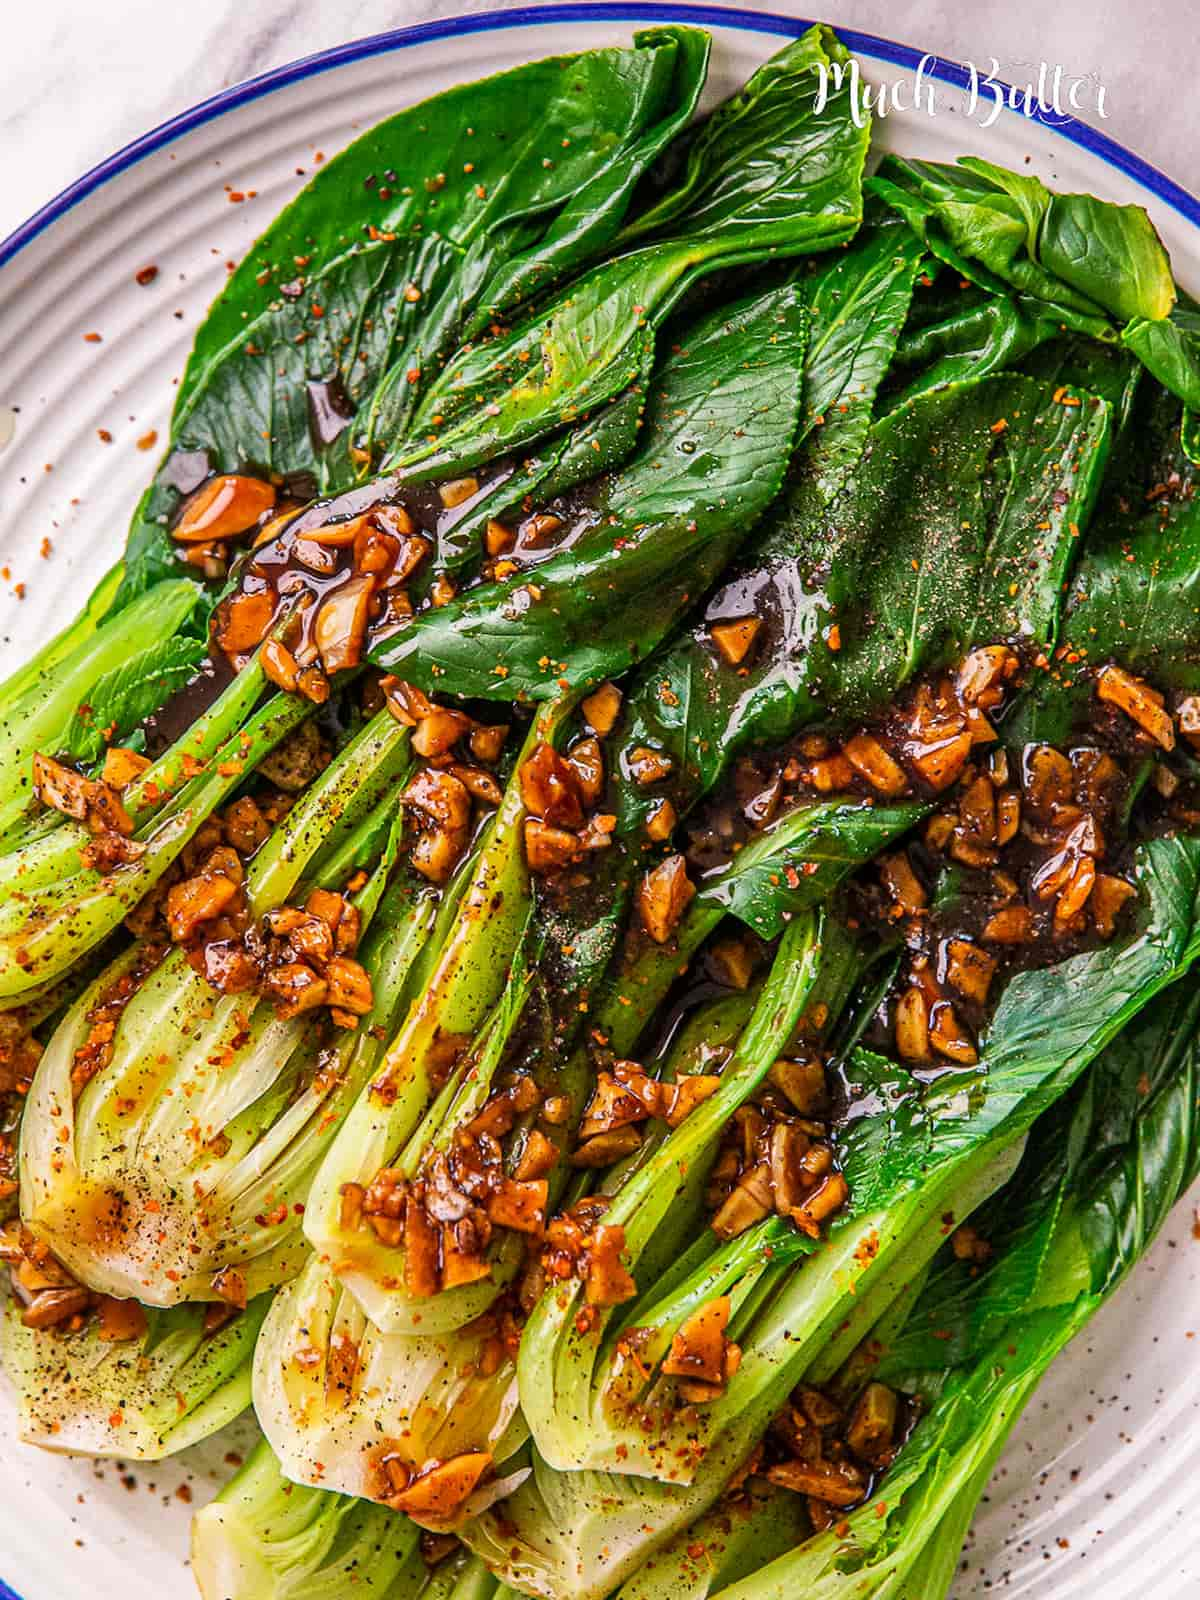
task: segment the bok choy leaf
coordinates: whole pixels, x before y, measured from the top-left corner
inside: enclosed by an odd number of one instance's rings
[[[711,788],[737,752],[752,743],[782,738],[809,723],[860,717],[887,704],[918,672],[959,659],[972,642],[1009,637],[1044,646],[1054,640],[1062,586],[1077,550],[1076,531],[1087,526],[1107,457],[1111,415],[1105,402],[1088,398],[1065,405],[1032,379],[1006,374],[918,396],[871,426],[859,466],[841,496],[815,514],[802,488],[786,493],[754,538],[748,558],[719,585],[692,631],[648,665],[631,693],[621,736],[622,764],[644,745],[665,752],[673,762],[672,776],[648,791],[629,783],[622,794],[623,823],[631,827],[665,794],[681,814],[694,796]],[[758,620],[752,651],[737,670],[724,660],[709,631],[713,623],[751,615]]]
[[[544,59],[441,94],[380,124],[323,167],[253,248],[225,287],[200,331],[176,401],[169,451],[132,522],[118,607],[175,569],[175,549],[165,530],[180,502],[178,459],[197,456],[211,470],[307,476],[311,493],[353,483],[373,454],[405,434],[415,401],[461,338],[475,333],[475,320],[505,316],[605,249],[623,221],[639,176],[691,116],[706,73],[708,38],[694,29],[661,29],[637,34],[633,46]]]
[[[1142,907],[1134,931],[1109,945],[1010,980],[984,1039],[978,1069],[948,1074],[923,1091],[899,1068],[855,1047],[845,1065],[851,1085],[860,1080],[874,1109],[849,1125],[836,1143],[851,1197],[848,1212],[834,1223],[828,1241],[797,1266],[739,1336],[740,1363],[718,1398],[703,1408],[704,1451],[699,1458],[664,1447],[656,1478],[630,1479],[614,1459],[608,1471],[556,1471],[535,1452],[532,1477],[507,1499],[501,1516],[488,1512],[464,1529],[465,1540],[509,1580],[537,1595],[600,1597],[712,1503],[800,1378],[819,1382],[832,1376],[857,1342],[936,1252],[948,1214],[961,1221],[1010,1174],[1030,1124],[1060,1098],[1124,1025],[1200,955],[1197,896],[1200,848],[1193,839],[1159,839],[1138,848],[1135,858]],[[557,1376],[550,1405],[531,1393],[529,1418],[535,1438],[584,1456],[605,1444],[591,1406],[589,1361],[578,1357]],[[529,1341],[521,1360],[532,1377],[536,1345]],[[550,1290],[540,1313],[556,1326]],[[572,1529],[570,1549],[553,1529]]]
[[[426,689],[494,699],[543,699],[602,680],[648,653],[686,605],[705,589],[779,488],[798,417],[806,318],[797,290],[785,285],[723,308],[682,331],[679,350],[664,361],[652,380],[638,450],[624,465],[595,485],[581,513],[571,504],[560,509],[578,529],[568,546],[506,578],[471,588],[445,606],[423,613],[373,653],[379,664]]]
[[[771,1600],[798,1592],[824,1597],[840,1595],[850,1575],[864,1600],[940,1600],[947,1592],[965,1529],[998,1455],[1047,1368],[1121,1284],[1200,1169],[1197,996],[1185,982],[1136,1019],[1096,1060],[1072,1097],[1036,1130],[1014,1179],[978,1215],[994,1256],[982,1271],[948,1256],[893,1337],[873,1341],[871,1376],[921,1398],[925,1411],[875,1498],[851,1513],[837,1530],[811,1539],[720,1592],[721,1600]]]

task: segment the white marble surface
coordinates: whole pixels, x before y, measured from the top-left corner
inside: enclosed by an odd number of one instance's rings
[[[0,0],[0,148],[6,153],[0,189],[0,238],[96,161],[151,127],[226,86],[321,48],[408,23],[505,5],[505,0]],[[893,37],[986,67],[997,57],[1002,77],[1025,83],[1043,59],[1075,75],[1094,74],[1106,86],[1107,118],[1092,120],[1193,191],[1200,187],[1200,116],[1197,112],[1190,45],[1195,29],[1195,0],[912,0],[825,0],[819,9],[827,19]],[[762,8],[809,16],[818,9],[804,0],[760,0]]]

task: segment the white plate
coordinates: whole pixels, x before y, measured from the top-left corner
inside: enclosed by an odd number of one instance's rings
[[[117,553],[132,509],[167,429],[173,389],[196,325],[228,269],[315,166],[373,123],[426,95],[541,55],[628,40],[635,26],[675,19],[710,26],[716,38],[708,101],[728,92],[804,25],[791,18],[678,5],[572,4],[458,19],[385,34],[304,60],[221,94],[140,140],[82,179],[0,247],[0,407],[0,440],[13,427],[0,467],[0,676],[70,617]],[[1042,1389],[1013,1439],[973,1535],[955,1600],[998,1594],[1035,1600],[1130,1600],[1140,1580],[1155,1580],[1155,1600],[1197,1595],[1200,1559],[1191,1531],[1196,1455],[1189,1435],[1200,1389],[1200,1311],[1189,1211],[1182,1207],[1154,1252]],[[60,1600],[86,1594],[132,1600],[191,1595],[186,1558],[189,1511],[179,1487],[199,1503],[227,1473],[228,1438],[213,1441],[180,1462],[131,1469],[43,1455],[14,1442],[10,1402],[0,1393],[0,1446],[8,1470],[0,1504],[0,1600],[11,1600],[3,1578],[26,1600]],[[947,161],[968,151],[1035,172],[1056,186],[1147,205],[1170,250],[1179,279],[1200,291],[1200,203],[1132,155],[1081,124],[1006,111],[987,129],[969,112],[962,68],[933,60],[936,110],[891,114],[877,131],[878,144]],[[921,52],[844,31],[870,82],[910,83]],[[160,269],[154,283],[140,288],[133,275],[151,263]]]

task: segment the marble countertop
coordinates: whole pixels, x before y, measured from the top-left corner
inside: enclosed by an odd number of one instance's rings
[[[0,145],[8,154],[0,197],[0,238],[90,166],[136,136],[222,88],[308,53],[388,28],[458,13],[503,7],[512,0],[188,0],[38,0],[37,5],[8,0],[0,59]],[[1105,86],[1106,118],[1097,117],[1093,100],[1088,119],[1193,190],[1200,188],[1200,133],[1188,63],[1178,49],[1192,34],[1193,0],[1146,0],[1109,7],[1087,0],[955,0],[913,0],[901,9],[894,0],[828,0],[819,8],[797,0],[762,0],[763,8],[804,16],[819,9],[828,21],[896,37],[988,69],[994,56],[1001,77],[1021,84],[1033,78],[1042,60]]]

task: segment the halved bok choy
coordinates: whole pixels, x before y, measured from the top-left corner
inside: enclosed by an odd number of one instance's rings
[[[308,1011],[280,1015],[268,992],[219,992],[183,946],[139,941],[116,958],[71,1006],[46,1047],[29,1093],[21,1136],[22,1219],[89,1288],[158,1305],[222,1297],[238,1305],[296,1273],[305,1256],[300,1223],[310,1181],[345,1112],[372,1071],[405,990],[406,977],[433,923],[436,897],[428,886],[396,864],[403,780],[410,767],[409,734],[385,711],[364,726],[308,789],[249,861],[243,887],[252,918],[270,917],[300,891],[325,890],[350,908],[364,939],[361,962],[370,979],[369,1012],[353,1027],[340,1027],[328,1044]],[[357,835],[372,844],[364,886],[343,900],[347,850]],[[112,997],[127,997],[112,1025]],[[97,1057],[97,1026],[106,1031]]]

